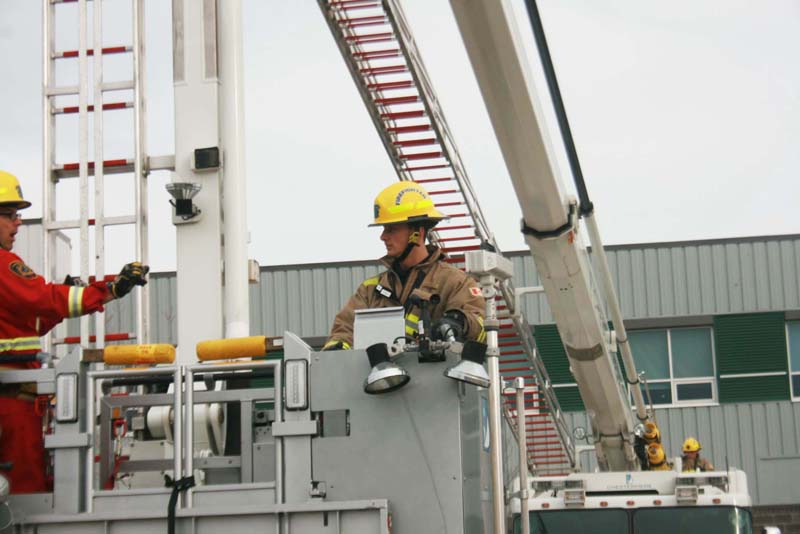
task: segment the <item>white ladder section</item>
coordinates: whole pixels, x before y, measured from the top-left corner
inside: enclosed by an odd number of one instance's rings
[[[43,0],[43,158],[44,200],[42,220],[44,235],[43,267],[45,278],[52,279],[56,276],[55,254],[56,232],[78,230],[79,238],[80,277],[83,281],[110,279],[122,265],[106,265],[106,230],[113,226],[133,227],[136,247],[124,261],[148,262],[147,213],[147,193],[144,110],[144,0],[129,0],[132,44],[104,45],[102,27],[104,2],[98,0],[91,3],[91,32],[88,0]],[[106,342],[136,339],[144,343],[150,339],[147,312],[149,306],[148,289],[145,285],[130,296],[135,299],[135,332],[106,333],[104,314],[81,317],[79,337],[46,337],[45,350],[52,352],[54,345],[78,343],[83,347],[103,348]],[[132,115],[132,130],[127,154],[108,158],[105,152],[104,119],[108,113]],[[109,82],[104,79],[104,57],[129,56],[131,65],[130,79]],[[115,175],[110,190],[124,192],[116,196],[124,199],[123,216],[106,216],[106,180],[107,175]],[[57,86],[56,71],[75,69],[77,61],[78,85]],[[58,50],[57,29],[61,37],[68,32],[78,32],[78,48],[71,50]],[[67,162],[57,162],[57,146],[77,138],[77,154],[69,153]],[[62,214],[75,202],[80,204],[78,217],[67,218]],[[63,190],[71,180],[78,180],[78,197]],[[112,4],[116,15],[125,11],[121,1]],[[69,116],[77,116],[77,132],[70,128]],[[90,157],[90,117],[93,153]],[[61,29],[56,22],[72,22]],[[90,321],[94,321],[94,332],[91,336]]]
[[[464,252],[479,249],[482,244],[488,244],[499,250],[492,234],[489,230],[428,77],[410,30],[397,0],[317,0],[400,180],[412,180],[426,185],[438,209],[450,217],[449,222],[438,227],[431,240],[448,253],[451,263],[463,265]],[[574,445],[544,365],[536,350],[531,328],[515,301],[513,284],[509,281],[500,287],[502,295],[497,307],[500,319],[500,371],[504,381],[523,376],[527,385],[537,390],[527,402],[526,419],[529,464],[535,474],[546,475],[567,474],[575,465]],[[505,411],[511,425],[515,427],[515,410]],[[513,394],[506,402],[513,403]]]

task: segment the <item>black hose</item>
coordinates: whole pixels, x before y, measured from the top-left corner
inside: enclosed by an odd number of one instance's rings
[[[553,104],[562,138],[578,195],[580,204],[579,216],[590,215],[593,211],[593,205],[589,198],[576,149],[572,135],[548,45],[536,2],[536,0],[525,0],[533,33]]]
[[[196,485],[193,475],[173,481],[171,484],[172,488],[168,505],[168,534],[175,534],[175,512],[179,493],[180,493]]]

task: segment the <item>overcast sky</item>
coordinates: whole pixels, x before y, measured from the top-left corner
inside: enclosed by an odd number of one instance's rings
[[[800,123],[800,3],[795,0],[719,0],[652,2],[629,0],[540,0],[539,4],[580,159],[605,243],[614,244],[799,233]],[[245,85],[250,255],[263,265],[372,259],[383,254],[376,229],[368,229],[375,193],[397,179],[315,0],[245,0]],[[518,230],[520,213],[447,0],[402,0],[403,7],[488,222],[504,251],[526,248]],[[41,215],[41,3],[28,0],[0,0],[0,73],[0,105],[4,126],[0,131],[0,167],[20,175],[26,193],[35,203],[29,215]],[[147,0],[148,154],[163,155],[173,151],[169,1]],[[151,177],[151,263],[156,270],[174,269],[175,247],[164,184],[169,178],[163,173]],[[130,34],[111,13],[104,33],[106,44],[123,44]],[[60,133],[57,159],[77,161],[75,135]],[[74,47],[76,21],[68,15],[59,20],[61,47]],[[129,256],[122,236],[109,246],[111,264],[126,262]],[[130,156],[127,144],[112,137],[107,157]],[[110,213],[119,204],[109,199]],[[65,125],[76,132],[77,121]]]

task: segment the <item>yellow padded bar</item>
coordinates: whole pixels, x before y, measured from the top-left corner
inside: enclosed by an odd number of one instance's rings
[[[244,358],[251,358],[257,356],[263,356],[267,353],[268,341],[266,336],[249,336],[251,337],[233,338],[203,341],[198,343],[196,347],[197,356],[200,361],[205,361],[229,359]]]
[[[112,365],[133,365],[168,363],[173,363],[175,359],[175,347],[170,344],[141,344],[137,345],[114,345],[103,348],[103,359],[104,363]]]

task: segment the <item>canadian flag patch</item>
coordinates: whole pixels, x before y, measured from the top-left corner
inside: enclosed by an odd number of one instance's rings
[[[470,293],[474,296],[481,296],[482,294],[481,289],[477,287],[470,287]]]

